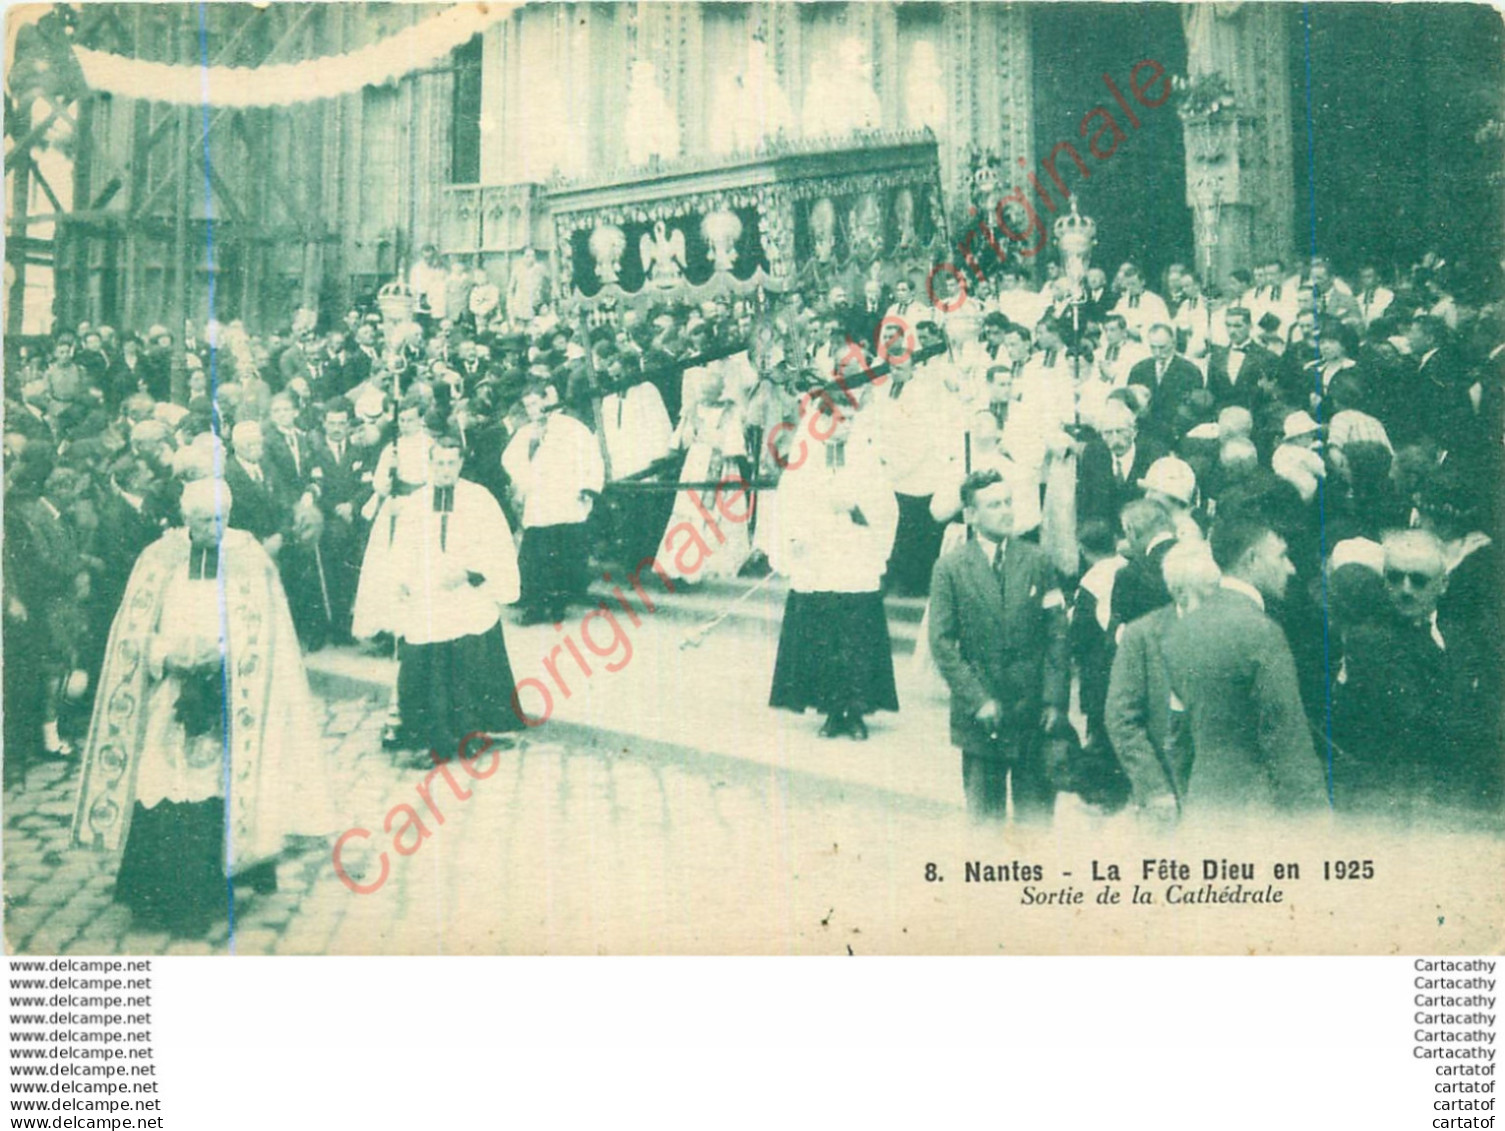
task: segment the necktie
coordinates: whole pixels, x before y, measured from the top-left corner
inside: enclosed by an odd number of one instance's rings
[[[340,442],[333,445],[332,446],[336,462],[338,464],[343,462],[344,443]]]
[[[1156,365],[1156,377],[1157,387],[1163,381],[1167,366],[1166,361],[1157,360]]]
[[[447,547],[447,531],[450,513],[452,513],[454,504],[454,487],[434,487],[434,499],[433,503],[434,511],[440,514],[441,552],[445,551]]]
[[[1111,363],[1116,361],[1121,347],[1117,344],[1111,344],[1107,350],[1107,361]]]
[[[1001,604],[1006,604],[1007,591],[1005,577],[1005,545],[1001,542],[995,549],[992,566],[993,572],[998,589]]]
[[[1127,464],[1125,456],[1117,456],[1115,459],[1115,475],[1121,486],[1125,481],[1127,476]]]
[[[1046,368],[1053,368],[1056,360],[1056,349],[1046,349],[1044,357],[1044,364]]]
[[[1277,284],[1272,287],[1271,292],[1271,301],[1279,301],[1281,296],[1282,286]]]
[[[297,435],[294,430],[289,429],[283,432],[289,447],[293,460],[296,474],[301,475],[301,461]]]
[[[1139,305],[1139,301],[1140,295],[1131,295],[1129,305],[1130,309],[1137,309]]]
[[[1021,375],[1023,367],[1023,362],[1015,361],[1013,364],[1012,374],[1017,379]]]
[[[535,458],[545,438],[546,417],[537,426],[529,445],[529,455],[530,461]]]
[[[1226,373],[1230,384],[1236,384],[1240,374],[1245,354],[1245,348],[1241,345],[1230,345],[1226,365]]]
[[[827,465],[828,469],[840,469],[844,467],[844,443],[831,443],[826,446]]]

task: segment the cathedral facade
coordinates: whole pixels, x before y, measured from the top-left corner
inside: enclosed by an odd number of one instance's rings
[[[1040,6],[1011,4],[757,2],[537,5],[497,23],[481,37],[475,94],[455,99],[454,141],[483,194],[451,196],[450,231],[435,234],[449,251],[499,255],[554,243],[546,225],[490,223],[484,217],[519,216],[560,185],[640,181],[647,171],[717,168],[742,155],[777,154],[820,145],[846,152],[853,169],[870,161],[864,152],[890,137],[926,131],[934,136],[947,228],[959,236],[974,216],[1044,177],[1042,162],[1052,163],[1053,198],[1025,192],[1042,214],[1065,208],[1063,189],[1077,195],[1084,214],[1105,206],[1119,221],[1104,237],[1127,237],[1145,222],[1122,199],[1138,194],[1086,169],[1122,145],[1159,169],[1151,228],[1171,225],[1194,241],[1199,263],[1213,274],[1249,260],[1251,250],[1293,252],[1288,8],[1276,4],[1188,5],[1166,19],[1132,21],[1139,34],[1076,58],[1093,33],[1090,21],[1042,33]],[[1136,66],[1162,73],[1153,108],[1124,104]],[[1135,111],[1159,118],[1141,139]],[[1222,104],[1198,95],[1227,89]]]

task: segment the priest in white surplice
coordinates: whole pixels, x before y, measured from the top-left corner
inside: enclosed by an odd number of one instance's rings
[[[429,486],[410,498],[396,522],[392,559],[399,564],[395,620],[400,634],[398,696],[406,743],[444,759],[476,754],[459,749],[466,736],[518,730],[524,725],[512,708],[514,682],[500,620],[500,609],[518,599],[518,571],[511,531],[499,504],[486,488],[459,477],[463,461],[459,440],[445,435],[435,440],[430,453]]]
[[[532,385],[523,392],[522,403],[530,421],[512,437],[501,460],[521,503],[523,532],[520,564],[524,624],[561,621],[571,600],[583,600],[588,584],[589,548],[585,526],[604,483],[604,467],[596,434],[564,411],[547,411],[546,389]]]
[[[80,846],[122,853],[113,898],[132,910],[135,930],[162,929],[181,936],[199,935],[230,914],[233,883],[264,893],[276,890],[276,865],[287,834],[332,834],[340,824],[330,805],[329,764],[277,566],[250,532],[227,527],[233,501],[228,485],[207,477],[184,485],[180,506],[186,528],[171,529],[143,551],[134,567],[110,633],[81,775],[72,840]]]

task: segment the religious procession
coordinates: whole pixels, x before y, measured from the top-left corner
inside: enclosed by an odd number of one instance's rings
[[[622,161],[492,183],[523,144],[487,126],[503,44],[536,43],[546,4],[442,29],[372,4],[367,36],[437,35],[439,69],[394,80],[447,123],[390,209],[396,238],[362,250],[363,217],[280,265],[240,193],[265,144],[223,155],[206,203],[178,185],[178,246],[122,222],[56,220],[45,312],[31,300],[38,267],[14,270],[4,358],[4,715],[7,806],[30,790],[39,766],[71,794],[67,851],[115,854],[110,899],[173,936],[201,936],[246,896],[273,897],[287,843],[329,843],[359,820],[318,722],[330,688],[355,671],[381,711],[367,757],[429,780],[481,738],[493,749],[670,716],[713,731],[722,712],[853,765],[939,747],[925,786],[976,823],[1048,824],[1064,805],[1166,828],[1188,815],[1347,816],[1497,829],[1505,812],[1500,489],[1505,468],[1505,321],[1500,268],[1442,228],[1403,248],[1334,224],[1323,241],[1251,239],[1232,210],[1150,202],[1141,171],[1170,168],[1161,134],[1214,130],[1232,88],[1207,59],[1249,44],[1172,17],[1179,49],[1124,57],[1123,152],[1086,180],[1080,146],[1063,140],[1023,191],[1004,127],[950,121],[925,91],[953,65],[907,23],[911,85],[879,93],[868,57],[827,28],[842,79],[806,79],[802,117],[792,111],[766,35],[728,26],[739,80],[785,128],[737,117],[701,148],[646,46],[666,8],[696,10],[710,29],[749,6],[637,5],[594,17],[637,42],[620,128],[551,142],[574,163],[610,141],[628,145]],[[56,9],[27,36],[40,58],[74,44],[77,89],[32,88],[37,120],[54,101],[92,105],[94,132],[71,147],[77,209],[106,183],[112,160],[148,142],[92,95],[103,28],[88,6]],[[363,104],[368,129],[394,128],[396,109],[367,75],[352,90],[270,111],[264,143],[286,122],[340,132],[329,108]],[[338,152],[281,154],[273,178],[347,180],[363,160],[397,171],[362,143]],[[1254,222],[1290,236],[1292,220],[1261,203]],[[29,231],[30,190],[11,196],[12,222]],[[1176,212],[1179,227],[1135,226],[1155,208]],[[328,212],[341,184],[299,198]],[[1014,232],[1040,227],[1038,255]],[[57,151],[31,159],[36,185]]]

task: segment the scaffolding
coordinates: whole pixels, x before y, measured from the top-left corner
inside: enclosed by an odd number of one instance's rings
[[[74,45],[154,62],[255,67],[344,54],[411,24],[436,10],[424,4],[134,4],[56,5],[14,34],[4,102],[8,208],[6,334],[21,335],[28,271],[52,270],[56,325],[69,327],[83,320],[139,330],[160,322],[179,335],[186,324],[239,319],[257,329],[285,324],[299,307],[328,311],[375,291],[429,238],[447,169],[454,64],[439,65],[355,94],[271,108],[171,106],[88,89],[71,51]],[[55,185],[58,151],[71,158],[71,184]]]

